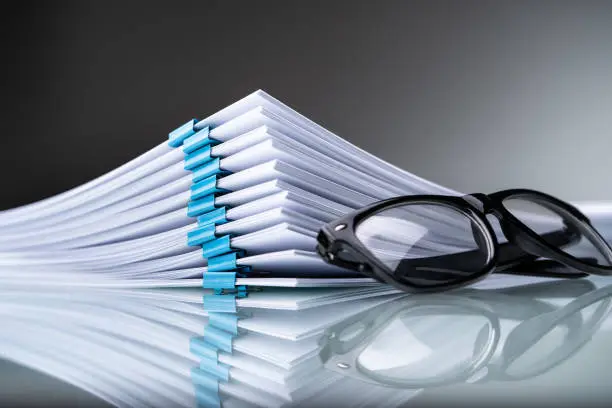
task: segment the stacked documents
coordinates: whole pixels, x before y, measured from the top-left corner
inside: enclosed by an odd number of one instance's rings
[[[87,184],[40,202],[0,213],[0,270],[4,276],[26,279],[31,276],[51,279],[58,274],[78,272],[86,280],[93,276],[122,281],[154,279],[159,282],[203,277],[211,283],[204,286],[233,285],[227,273],[221,276],[214,272],[236,269],[240,285],[275,286],[318,286],[371,284],[372,280],[324,263],[314,251],[316,234],[321,225],[357,208],[378,200],[404,194],[435,193],[454,193],[384,162],[354,146],[297,113],[261,90],[200,121],[192,120],[170,134],[170,141],[162,144],[123,166]]]
[[[203,279],[203,287],[228,289],[250,286],[360,286],[374,283],[371,279],[324,263],[315,252],[315,236],[322,225],[350,211],[378,200],[400,195],[457,193],[393,166],[358,148],[304,117],[262,91],[258,91],[200,121],[192,120],[170,133],[170,139],[121,167],[82,186],[42,201],[0,213],[0,273],[3,279],[54,281],[63,275],[83,284],[101,279],[111,280],[117,285],[154,282],[158,285],[177,285],[176,280]],[[591,206],[595,211],[606,212],[607,208]]]

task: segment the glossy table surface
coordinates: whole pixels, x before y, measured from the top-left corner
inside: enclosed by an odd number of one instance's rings
[[[453,406],[489,404],[519,405],[531,403],[556,405],[574,403],[584,405],[600,404],[612,397],[612,380],[608,372],[612,364],[612,282],[603,279],[555,280],[487,290],[467,289],[440,294],[399,296],[341,321],[327,328],[320,340],[320,370],[344,377],[343,390],[327,401],[323,395],[317,404],[334,403],[345,393],[347,406],[359,406],[356,395],[367,387],[380,388],[380,405],[429,406],[454,404]],[[105,406],[103,402],[81,390],[39,373],[4,361],[0,366],[0,406],[19,402],[30,405],[67,405],[72,404]],[[296,405],[304,405],[303,401],[294,401]]]
[[[407,297],[383,306],[358,319],[356,325],[366,325],[368,333],[343,348],[340,341],[333,345],[328,367],[335,364],[334,369],[364,381],[372,381],[392,386],[421,390],[409,404],[458,405],[491,404],[518,405],[535,403],[556,405],[574,403],[582,405],[600,404],[612,398],[612,380],[607,373],[612,363],[612,286],[603,279],[547,282],[494,290],[464,290],[446,294]],[[349,333],[349,325],[339,328],[335,337],[342,337],[342,329]]]

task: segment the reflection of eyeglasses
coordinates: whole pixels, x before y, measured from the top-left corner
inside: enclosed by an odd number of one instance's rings
[[[406,291],[428,291],[455,288],[469,284],[483,278],[494,270],[505,270],[522,262],[530,262],[540,257],[551,259],[569,267],[586,273],[608,275],[612,274],[612,250],[591,224],[588,218],[573,206],[546,194],[530,190],[507,190],[489,195],[475,194],[462,197],[444,196],[405,196],[379,202],[345,216],[323,227],[318,236],[317,252],[328,262],[346,268],[356,270]],[[498,219],[501,227],[500,236],[505,236],[508,242],[499,244],[487,215],[493,215]],[[579,257],[575,250],[586,250],[590,258]]]
[[[364,381],[393,387],[412,388],[426,388],[464,382],[477,377],[477,381],[494,380],[520,380],[533,377],[548,371],[564,361],[580,349],[597,330],[609,312],[612,301],[612,286],[597,290],[587,281],[562,281],[548,286],[549,292],[566,285],[560,295],[565,298],[570,290],[583,294],[561,308],[539,300],[485,291],[465,291],[464,296],[448,295],[414,296],[380,306],[332,327],[322,339],[323,346],[321,356],[327,368]],[[510,331],[500,349],[501,329],[500,318],[520,322]]]

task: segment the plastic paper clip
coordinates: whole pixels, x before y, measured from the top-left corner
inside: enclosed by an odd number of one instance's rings
[[[169,133],[169,142],[168,142],[170,146],[175,148],[180,147],[187,138],[191,136],[196,132],[194,129],[197,119],[193,119],[182,125],[176,129]]]
[[[198,217],[197,220],[199,225],[202,226],[209,224],[220,225],[228,222],[226,215],[227,210],[225,206],[211,211]]]
[[[218,179],[218,175],[213,175],[193,184],[190,188],[191,192],[191,199],[194,200],[204,197],[210,194],[222,193],[226,193],[228,191],[217,186]]]
[[[207,242],[202,245],[202,249],[204,258],[216,258],[220,255],[226,254],[232,250],[231,245],[231,235],[226,235]],[[230,270],[236,268],[235,261],[233,267],[222,267],[226,270]],[[220,260],[216,260],[213,262],[220,262]],[[210,267],[210,260],[209,262],[209,269]]]
[[[193,177],[192,180],[195,183],[213,175],[226,175],[231,173],[221,169],[220,164],[220,159],[216,156],[199,167],[192,170]]]
[[[215,205],[215,197],[214,193],[209,195],[189,202],[188,205],[188,210],[187,215],[190,217],[197,217],[203,214],[207,213],[216,208]]]
[[[215,235],[216,225],[212,224],[207,224],[209,225],[199,226],[188,232],[187,235],[188,239],[187,240],[189,246],[200,246],[205,243],[215,239],[216,237]]]
[[[202,165],[211,160],[211,145],[207,145],[203,147],[190,153],[185,155],[184,164],[184,170],[192,170]]]
[[[250,270],[248,268],[242,267],[237,264],[238,258],[244,255],[244,251],[233,251],[225,254],[209,258],[208,263],[207,272],[214,272],[227,271],[238,270],[243,272],[247,272]]]
[[[209,128],[210,127],[206,126],[199,130],[198,130],[192,135],[186,138],[183,143],[183,151],[187,154],[191,153],[205,146],[218,144],[219,142],[214,139],[210,138],[209,132]],[[195,131],[195,125],[194,128]]]

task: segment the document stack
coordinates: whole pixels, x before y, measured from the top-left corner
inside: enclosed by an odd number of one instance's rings
[[[337,136],[260,90],[204,119],[192,119],[171,132],[168,140],[124,165],[84,185],[42,201],[0,213],[0,289],[14,305],[2,310],[2,356],[30,364],[90,390],[117,405],[188,405],[192,402],[207,406],[253,404],[263,406],[290,405],[305,398],[336,398],[323,390],[339,377],[319,375],[317,335],[334,322],[405,294],[359,274],[327,264],[315,253],[316,235],[321,225],[377,200],[411,194],[459,194],[389,164]],[[130,367],[121,375],[109,372],[112,358],[93,347],[112,350],[116,360],[130,361]],[[55,340],[43,348],[26,350],[26,336]],[[37,319],[38,310],[24,303],[33,297],[41,300],[38,306],[58,319]],[[149,373],[150,383],[131,383],[130,370]],[[377,405],[363,396],[345,401],[347,406]],[[191,374],[191,395],[177,379],[187,371]],[[496,277],[481,285],[503,285],[509,278]],[[405,402],[406,394],[399,393],[386,405]],[[75,373],[86,369],[92,373],[92,383]],[[44,368],[37,353],[43,353],[49,358]],[[62,298],[75,302],[69,308],[63,307]],[[105,307],[99,314],[94,300]],[[340,397],[343,387],[332,387]],[[160,337],[146,335],[151,330]],[[104,364],[106,371],[94,367]]]

